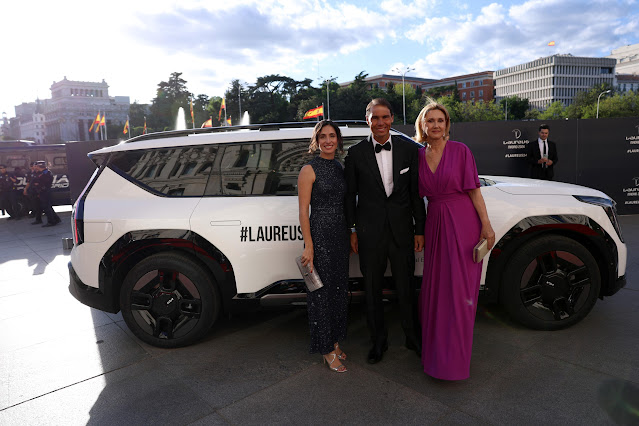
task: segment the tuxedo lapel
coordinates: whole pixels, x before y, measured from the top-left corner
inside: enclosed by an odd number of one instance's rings
[[[372,136],[369,136],[367,140],[367,146],[363,146],[364,159],[367,164],[380,187],[384,190],[384,186],[378,164],[376,159],[372,141]]]
[[[402,154],[403,154],[402,149],[401,143],[397,138],[392,138],[392,155],[393,175],[394,189],[397,188],[397,182],[399,182],[399,175],[401,166]]]

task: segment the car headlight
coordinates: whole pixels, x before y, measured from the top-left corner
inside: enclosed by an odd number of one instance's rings
[[[591,196],[581,196],[573,195],[576,199],[582,202],[600,206],[604,209],[618,236],[622,243],[624,241],[619,223],[617,217],[616,207],[616,203],[611,199],[599,197]]]

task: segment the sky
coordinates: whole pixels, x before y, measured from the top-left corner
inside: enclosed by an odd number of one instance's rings
[[[346,82],[362,71],[369,75],[398,74],[394,69],[415,68],[407,76],[438,78],[504,68],[554,54],[601,57],[622,46],[639,43],[639,0],[504,0],[496,2],[477,0],[387,0],[376,2],[357,0],[248,0],[218,1],[116,0],[89,2],[81,0],[3,2],[0,8],[0,37],[2,49],[0,68],[0,111],[13,118],[15,105],[51,97],[50,85],[65,78],[77,81],[108,82],[110,96],[129,96],[132,102],[149,103],[156,94],[157,84],[168,80],[172,72],[181,72],[189,91],[197,95],[222,96],[234,78],[251,86],[259,76],[278,74],[298,79],[311,78],[317,88],[323,79],[335,78],[337,82]]]

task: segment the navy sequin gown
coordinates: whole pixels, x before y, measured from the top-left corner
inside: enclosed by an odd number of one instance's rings
[[[313,292],[307,292],[307,306],[311,338],[310,353],[328,354],[334,350],[334,344],[345,338],[347,325],[349,254],[350,247],[348,230],[344,212],[344,203],[346,184],[342,165],[336,160],[329,160],[317,156],[309,163],[313,169],[316,177],[312,189],[310,205],[310,227],[314,250],[314,265],[325,286]]]

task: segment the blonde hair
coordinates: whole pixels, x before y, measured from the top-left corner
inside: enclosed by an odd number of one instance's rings
[[[415,140],[420,143],[425,144],[427,137],[427,132],[425,128],[425,120],[428,112],[435,110],[439,110],[444,114],[446,122],[446,127],[444,137],[446,139],[448,139],[451,125],[450,116],[447,110],[444,105],[438,103],[434,100],[430,98],[427,98],[429,101],[427,105],[422,109],[417,118],[415,123],[415,127],[416,133]]]

